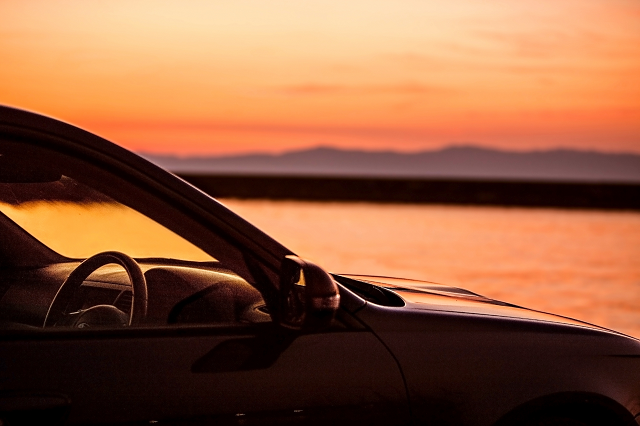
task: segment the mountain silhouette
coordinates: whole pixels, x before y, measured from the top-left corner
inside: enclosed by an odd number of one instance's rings
[[[389,151],[372,151],[346,150],[324,147],[286,152],[278,155],[260,154],[208,157],[181,157],[146,154],[141,154],[151,161],[173,172],[199,174],[360,177],[496,179],[501,180],[604,182],[640,183],[640,155],[623,153],[608,153],[562,149],[540,151],[520,152],[496,150],[471,146],[455,146],[439,150],[405,153]]]

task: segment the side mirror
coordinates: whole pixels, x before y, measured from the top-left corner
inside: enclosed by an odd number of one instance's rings
[[[339,306],[340,298],[338,287],[330,275],[317,265],[291,255],[283,258],[280,275],[280,303],[278,315],[280,324],[288,328],[300,330],[317,330],[327,328],[331,323]]]

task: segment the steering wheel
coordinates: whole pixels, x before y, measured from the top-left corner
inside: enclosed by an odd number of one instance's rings
[[[96,320],[102,323],[116,323],[120,325],[130,325],[141,322],[146,317],[148,300],[146,280],[140,267],[134,259],[124,253],[113,251],[109,251],[96,254],[86,259],[71,272],[58,291],[49,307],[44,323],[44,327],[59,325],[69,325],[80,328]],[[99,268],[108,264],[117,264],[122,266],[127,273],[131,284],[132,297],[131,308],[127,319],[125,314],[113,305],[97,305],[80,312],[73,321],[70,321],[69,305],[74,294],[91,274]]]

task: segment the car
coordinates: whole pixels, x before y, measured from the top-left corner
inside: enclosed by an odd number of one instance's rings
[[[71,125],[41,115],[8,107],[0,108],[0,424],[103,424],[234,425],[295,424],[595,426],[640,424],[640,340],[590,324],[497,301],[458,288],[418,281],[358,275],[331,275],[317,265],[298,256],[200,190],[121,147]]]

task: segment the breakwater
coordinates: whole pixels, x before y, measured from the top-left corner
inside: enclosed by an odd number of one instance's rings
[[[362,201],[366,202],[512,206],[640,210],[640,184],[606,183],[502,181],[496,180],[428,179],[337,177],[282,176],[265,175],[251,176],[189,174],[178,175],[214,197],[226,198],[321,201]]]

